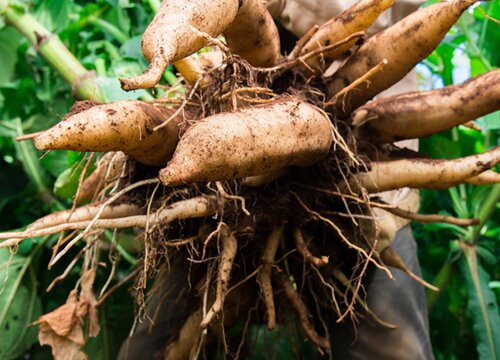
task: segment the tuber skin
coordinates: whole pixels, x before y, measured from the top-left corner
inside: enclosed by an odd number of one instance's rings
[[[420,92],[413,92],[380,99],[368,103],[355,111],[352,116],[353,125],[357,127],[356,136],[359,140],[380,143],[389,143],[401,140],[428,136],[446,130],[500,109],[500,68],[469,80],[460,85],[448,86],[442,89]]]
[[[451,187],[465,182],[469,179],[482,173],[493,167],[500,162],[500,146],[481,154],[473,155],[458,159],[450,160],[407,159],[383,162],[373,162],[371,171],[357,175],[357,181],[370,193],[374,193],[406,187],[415,188],[422,188],[437,189]]]
[[[468,7],[477,2],[477,0],[452,0],[431,5],[409,15],[385,30],[374,35],[363,44],[356,53],[351,56],[328,81],[328,93],[331,98],[385,60],[387,64],[367,81],[363,82],[338,98],[336,102],[336,113],[338,117],[344,118],[354,110],[378,94],[395,84],[413,69],[415,65],[429,55],[442,40],[451,27]]]
[[[201,79],[204,74],[211,69],[220,66],[224,60],[222,51],[212,51],[203,53],[195,54],[177,61],[173,64],[177,70],[181,74],[185,81],[191,85],[194,85],[197,81]],[[201,82],[201,86],[206,88],[210,83],[210,76]]]
[[[142,75],[132,78],[123,78],[119,79],[124,90],[133,90],[143,88],[152,88],[159,82],[165,69],[169,64],[186,57],[196,52],[207,45],[209,39],[196,31],[202,32],[210,37],[215,37],[222,33],[227,36],[229,48],[246,59],[254,66],[273,66],[279,56],[279,41],[278,32],[270,14],[260,0],[164,0],[158,12],[144,33],[141,44],[144,57],[151,63],[148,68]]]
[[[66,150],[99,152],[112,151],[122,151],[132,158],[147,165],[158,166],[165,165],[172,155],[179,139],[179,131],[178,126],[183,120],[181,116],[177,116],[167,125],[156,131],[152,130],[158,125],[169,119],[175,110],[140,101],[120,101],[114,103],[99,105],[72,115],[33,139],[34,146],[40,150]]]
[[[274,65],[280,56],[280,43],[278,30],[271,15],[262,1],[258,0],[244,0],[242,5],[233,23],[224,32],[227,43],[232,52],[237,54],[246,60],[252,65],[256,67],[270,67]]]
[[[144,32],[141,43],[143,55],[150,63],[148,69],[140,76],[128,79],[122,78],[120,80],[123,90],[130,90],[153,87],[159,82],[166,67],[171,63],[186,57],[198,51],[207,44],[207,39],[196,33],[192,27],[213,37],[217,36],[225,30],[235,18],[239,8],[239,0],[164,0],[153,20]]]
[[[487,171],[473,177],[466,179],[466,183],[478,186],[485,185],[491,185],[500,183],[500,173],[491,170],[487,170]]]
[[[162,183],[168,186],[175,186],[186,182],[218,181],[234,179],[275,172],[288,166],[310,166],[328,155],[333,140],[331,124],[327,116],[317,108],[302,101],[291,98],[282,98],[271,104],[240,109],[234,112],[220,113],[195,123],[184,135],[180,141],[172,159],[165,168],[160,171],[159,178]]]
[[[74,209],[64,210],[49,214],[39,219],[30,225],[26,230],[29,231],[43,229],[67,223],[71,223],[89,221],[93,219],[100,209],[101,203],[93,203]],[[106,207],[101,214],[100,218],[105,219],[113,219],[145,214],[145,210],[136,204],[128,202],[124,202],[119,204],[112,204]]]
[[[299,55],[304,55],[320,47],[324,47],[342,40],[357,32],[365,30],[376,20],[379,15],[393,5],[394,0],[362,0],[357,2],[353,5],[321,26],[305,45],[302,49]],[[334,60],[347,52],[354,44],[357,40],[354,40],[338,48],[322,53],[321,56],[316,56],[306,60],[306,63],[314,69],[318,74],[322,74],[327,66]]]

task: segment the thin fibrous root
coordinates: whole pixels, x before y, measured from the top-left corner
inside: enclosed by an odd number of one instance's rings
[[[236,255],[238,245],[236,237],[229,230],[226,226],[222,227],[220,232],[222,241],[222,251],[220,257],[217,280],[215,301],[210,309],[205,316],[200,325],[203,329],[207,328],[217,314],[222,310],[225,296],[226,295],[230,278],[233,262]]]
[[[383,162],[371,162],[372,170],[368,172],[357,175],[357,181],[362,186],[370,193],[374,193],[406,187],[415,188],[420,188],[439,189],[457,185],[466,181],[471,178],[476,176],[493,167],[500,162],[500,147],[496,147],[491,150],[484,153],[451,160],[407,159]]]
[[[214,197],[197,197],[177,202],[158,212],[148,215],[139,215],[110,219],[103,219],[95,220],[92,225],[92,229],[107,229],[137,227],[144,228],[149,224],[150,227],[160,224],[167,224],[178,219],[195,218],[210,216],[216,212],[215,206],[216,202]],[[66,223],[37,230],[29,230],[22,232],[10,232],[0,233],[0,239],[8,239],[0,244],[0,248],[9,247],[15,245],[24,239],[47,235],[69,230],[85,230],[92,220],[88,221],[81,221]]]
[[[128,157],[122,151],[113,151],[105,154],[99,161],[95,170],[86,178],[80,182],[77,192],[74,197],[74,203],[77,204],[94,199],[109,183],[117,181],[126,171]]]
[[[328,340],[319,335],[314,328],[309,318],[309,313],[307,308],[300,296],[296,291],[293,284],[284,272],[280,272],[274,271],[273,274],[277,284],[284,290],[285,295],[298,315],[301,326],[306,336],[314,345],[318,347],[318,350],[325,349],[325,350],[330,348],[330,344]]]
[[[257,71],[270,73],[274,73],[277,75],[283,74],[284,72],[293,68],[301,64],[307,67],[306,60],[312,57],[322,54],[323,52],[338,48],[339,47],[356,39],[362,38],[365,34],[365,32],[361,31],[350,35],[346,38],[339,41],[333,44],[315,49],[295,59],[291,59],[272,67],[268,68],[255,68]],[[312,73],[313,69],[309,68]]]
[[[245,198],[241,196],[228,194],[224,188],[223,184],[219,181],[217,181],[216,184],[217,189],[223,197],[229,200],[241,201],[241,209],[242,211],[245,215],[249,216],[252,214],[247,210],[246,206],[246,202]]]
[[[272,283],[271,280],[272,268],[275,262],[276,253],[285,227],[283,225],[274,229],[267,239],[264,248],[261,259],[263,264],[257,276],[257,280],[260,286],[261,292],[263,296],[266,309],[267,319],[267,326],[270,331],[276,326],[276,317]]]
[[[334,95],[329,101],[325,103],[325,106],[329,106],[336,105],[339,98],[343,96],[345,97],[348,92],[355,90],[356,87],[366,82],[369,84],[371,78],[376,74],[383,69],[383,68],[388,62],[385,58],[383,60],[370,69],[364,74],[347,86]],[[343,102],[340,106],[344,106]]]
[[[356,301],[362,306],[364,310],[375,322],[379,324],[383,327],[389,329],[395,329],[398,327],[395,325],[387,322],[383,320],[375,313],[368,307],[368,305],[358,293],[356,296]],[[333,272],[333,276],[342,283],[341,284],[354,293],[354,290],[351,285],[348,278],[339,270],[337,269]],[[332,284],[335,291],[340,295],[342,295],[341,291],[336,284]]]
[[[295,59],[297,58],[304,47],[318,30],[319,30],[320,26],[316,24],[311,28],[309,29],[307,33],[302,36],[296,43],[295,46],[288,56],[288,59]]]
[[[440,291],[440,289],[427,282],[418,276],[409,269],[401,258],[395,250],[389,247],[388,247],[382,251],[380,255],[381,260],[388,266],[391,266],[401,270],[409,276],[418,283],[426,287],[431,290],[436,291]]]
[[[31,140],[42,133],[43,133],[43,131],[39,131],[39,132],[32,133],[19,136],[18,136],[14,139],[19,142],[22,141]]]
[[[390,213],[399,217],[423,223],[446,223],[464,227],[476,225],[479,223],[479,219],[474,218],[470,219],[465,219],[442,215],[434,214],[421,214],[399,208],[383,202],[382,200],[377,203],[373,203],[372,206],[381,208]],[[385,204],[386,206],[382,206]]]
[[[314,256],[309,250],[304,240],[302,232],[300,228],[295,228],[293,231],[293,235],[297,249],[304,259],[306,261],[314,266],[320,267],[328,264],[329,260],[328,256],[324,256],[318,257]]]

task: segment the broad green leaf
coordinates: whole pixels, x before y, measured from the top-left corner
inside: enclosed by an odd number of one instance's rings
[[[67,25],[70,21],[70,16],[69,16],[75,7],[72,1],[49,0],[45,0],[40,2],[40,6],[36,10],[34,14],[37,19],[51,31],[56,31],[62,28]]]
[[[500,315],[498,305],[494,294],[488,285],[490,280],[490,276],[484,269],[478,261],[477,251],[476,247],[463,244],[461,245],[464,256],[461,258],[460,265],[468,291],[468,311],[473,323],[473,329],[476,340],[479,359],[490,360],[500,358]]]
[[[132,100],[137,99],[146,94],[146,90],[125,91],[122,89],[117,79],[113,77],[99,77],[98,80],[99,86],[103,89],[106,94],[108,101]]]
[[[18,255],[11,256],[9,249],[0,249],[0,340],[0,358],[7,360],[20,358],[24,352],[37,342],[37,329],[31,323],[41,315],[41,303],[36,292],[36,281],[34,272],[31,266],[31,257],[22,257]],[[30,281],[23,281],[28,273]]]
[[[449,159],[460,157],[462,153],[461,145],[445,136],[440,134],[435,136],[429,137],[422,140],[422,147],[430,157],[438,159],[440,158]]]
[[[17,55],[17,49],[19,45],[21,39],[21,35],[17,31],[10,27],[6,27],[0,31],[0,76],[0,88],[6,84],[11,81],[14,74],[15,66],[18,60]]]
[[[141,50],[141,40],[142,36],[136,36],[129,39],[124,43],[123,44],[120,49],[120,53],[126,58],[142,61],[144,60],[144,57]]]
[[[500,128],[500,110],[482,117],[477,120],[478,125],[484,130],[499,130]]]
[[[22,141],[24,142],[14,142],[14,146],[16,150],[16,155],[21,162],[24,168],[26,173],[36,186],[39,192],[46,191],[45,185],[47,182],[46,175],[38,160],[38,153],[31,142]],[[22,126],[20,119],[17,119],[16,125],[17,127],[17,136],[23,135]]]
[[[49,151],[40,161],[40,163],[46,171],[52,175],[52,176],[57,177],[69,167],[68,158],[66,151]]]

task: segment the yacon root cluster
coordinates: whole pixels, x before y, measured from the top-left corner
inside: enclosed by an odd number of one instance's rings
[[[103,153],[94,172],[82,181],[74,202],[92,201],[88,204],[41,218],[22,232],[0,234],[2,247],[15,245],[26,238],[71,231],[69,237],[60,236],[51,264],[55,263],[81,240],[86,244],[70,267],[84,254],[86,274],[97,266],[99,254],[95,246],[104,229],[139,228],[144,247],[140,266],[134,274],[137,288],[146,288],[148,276],[157,276],[183,296],[182,312],[176,315],[177,323],[165,334],[164,357],[168,359],[191,358],[219,341],[227,352],[238,354],[241,347],[226,341],[225,330],[239,319],[247,319],[241,337],[243,341],[249,324],[264,321],[270,330],[286,319],[288,310],[294,312],[304,334],[322,353],[330,347],[324,319],[363,316],[384,327],[392,327],[367,308],[362,285],[368,265],[378,267],[392,276],[387,266],[396,266],[424,285],[433,288],[411,272],[389,246],[397,230],[409,220],[450,222],[464,227],[476,224],[476,220],[416,214],[411,206],[389,204],[378,198],[378,192],[406,188],[443,188],[462,183],[483,184],[499,183],[499,175],[491,170],[500,160],[500,148],[456,160],[430,160],[415,152],[398,149],[392,142],[431,135],[500,109],[500,70],[490,72],[459,85],[435,91],[410,93],[369,101],[375,96],[396,83],[435,48],[463,11],[476,1],[454,0],[426,7],[365,41],[362,33],[393,1],[363,0],[320,27],[315,27],[300,40],[292,53],[284,58],[279,53],[279,40],[274,23],[260,1],[166,1],[144,35],[142,44],[145,57],[151,62],[149,69],[136,79],[121,79],[124,89],[149,88],[157,84],[165,67],[172,62],[185,78],[187,93],[168,93],[153,102],[125,101],[108,104],[78,103],[62,122],[32,139],[39,150],[65,149]],[[327,66],[350,51],[350,55],[331,77],[322,77]],[[220,51],[185,58],[208,44],[219,46]],[[152,295],[157,306],[176,297]],[[213,37],[223,33],[228,44]],[[207,7],[225,16],[212,16]]]

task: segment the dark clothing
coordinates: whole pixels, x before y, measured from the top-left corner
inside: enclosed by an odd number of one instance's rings
[[[373,273],[366,286],[368,304],[370,309],[384,321],[399,326],[393,330],[383,328],[365,320],[357,324],[354,331],[351,321],[346,321],[341,324],[335,324],[332,329],[332,351],[334,359],[362,359],[401,360],[434,359],[429,336],[427,308],[425,298],[424,288],[398,269],[390,268],[396,280],[390,280],[385,272],[374,268]],[[409,227],[405,227],[399,231],[392,245],[410,269],[420,277],[421,272],[416,253],[416,244]]]

